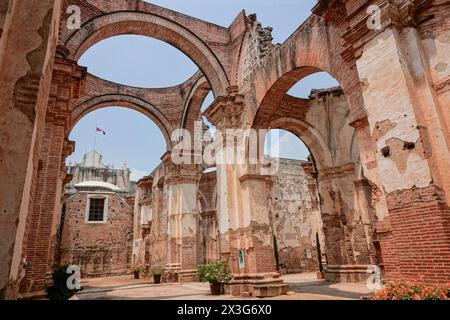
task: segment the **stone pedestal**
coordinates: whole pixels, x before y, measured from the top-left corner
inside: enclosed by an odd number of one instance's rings
[[[369,266],[367,265],[327,265],[325,273],[325,280],[333,282],[366,282],[370,275],[367,271]]]
[[[229,284],[225,285],[225,293],[235,296],[248,296],[261,298],[279,296],[287,293],[289,289],[288,285],[283,282],[279,273],[260,273],[256,274],[238,274],[233,276],[233,280]]]

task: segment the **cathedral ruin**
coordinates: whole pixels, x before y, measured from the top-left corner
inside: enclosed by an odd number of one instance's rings
[[[194,281],[197,265],[221,259],[228,261],[233,277],[227,289],[235,296],[249,295],[259,297],[283,294],[287,289],[281,273],[317,271],[317,240],[321,243],[327,281],[365,281],[369,265],[378,267],[385,281],[419,279],[436,283],[450,283],[450,2],[442,0],[318,0],[309,18],[282,44],[272,44],[271,28],[262,26],[255,15],[242,11],[227,28],[141,1],[63,0],[0,0],[0,171],[0,299],[32,298],[42,295],[50,280],[53,267],[64,260],[83,265],[87,276],[122,274],[130,263],[163,264],[177,275],[177,281]],[[68,138],[75,124],[90,112],[113,105],[137,110],[150,118],[161,130],[167,145],[158,168],[135,184],[130,182],[127,168],[105,168],[98,153],[87,154],[84,165],[66,166],[66,159],[74,151],[75,143]],[[114,83],[91,74],[77,63],[84,52],[104,39],[126,34],[146,36],[168,43],[186,54],[200,69],[188,79],[175,87],[142,89]],[[265,162],[254,161],[251,130],[284,129],[304,141],[311,153],[309,162],[267,158]],[[308,100],[289,96],[288,91],[302,79],[316,72],[326,72],[339,82],[339,87],[312,91]],[[221,132],[207,146],[194,135],[196,123],[203,116]],[[244,159],[243,163],[232,161],[207,163],[202,160],[208,151],[217,159]],[[244,148],[210,149],[226,138]],[[214,94],[214,101],[203,114],[200,107],[210,91]],[[182,128],[192,133],[191,139],[182,139],[175,133]],[[275,246],[284,268],[276,269]],[[98,239],[89,238],[91,227],[98,228]],[[177,154],[186,161],[173,161]],[[117,236],[108,243],[108,233]]]

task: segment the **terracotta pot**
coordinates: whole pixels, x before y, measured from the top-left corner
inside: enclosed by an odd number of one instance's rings
[[[161,277],[163,276],[159,275],[153,275],[154,283],[156,284],[160,284],[161,282]]]
[[[135,271],[133,272],[134,278],[135,279],[139,279],[140,278],[140,274],[139,271]]]
[[[321,279],[319,280],[325,279],[325,272],[317,272],[317,279]]]
[[[210,283],[211,294],[214,295],[221,295],[222,293],[222,284],[218,282],[214,282]]]

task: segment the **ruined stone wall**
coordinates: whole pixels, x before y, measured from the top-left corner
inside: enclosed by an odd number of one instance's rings
[[[270,194],[270,210],[272,222],[273,232],[277,240],[280,263],[285,264],[287,273],[317,271],[317,261],[316,232],[319,234],[319,239],[323,240],[322,224],[317,189],[317,183],[313,175],[307,172],[304,167],[309,168],[307,162],[294,160],[280,159],[280,168],[277,174],[273,178],[273,184]]]
[[[167,216],[163,214],[164,202],[164,166],[160,165],[151,175],[139,181],[137,187],[135,194],[134,215],[132,262],[135,264],[143,263],[153,265],[167,265],[168,245],[169,247],[167,232],[168,229]]]
[[[280,159],[280,169],[277,175],[272,177],[273,183],[270,195],[270,209],[273,232],[277,237],[281,262],[286,264],[288,272],[304,272],[317,270],[316,232],[320,233],[319,238],[324,241],[316,182],[311,170],[312,164],[302,161]],[[168,196],[161,187],[155,186],[150,190],[143,186],[142,180],[136,194],[136,201],[134,227],[134,245],[133,254],[135,263],[159,263],[166,264],[169,260],[163,256],[168,246],[172,246],[164,232],[167,228],[168,218],[165,210],[161,207],[164,196]],[[216,213],[217,201],[217,172],[202,173],[198,187],[199,211],[200,215],[198,233],[198,263],[208,263],[220,259],[220,247],[218,221]],[[141,217],[144,212],[148,213],[145,218]]]
[[[306,115],[306,121],[311,124],[321,137],[325,152],[319,155],[314,152],[318,150],[315,145],[311,145],[318,169],[318,181],[321,209],[324,226],[325,245],[324,249],[328,262],[332,265],[366,265],[377,262],[372,259],[374,249],[372,236],[373,210],[371,206],[370,193],[361,192],[362,184],[357,182],[365,179],[359,160],[359,144],[356,138],[354,128],[350,126],[352,119],[348,105],[347,99],[340,88],[333,88],[324,90],[313,90],[310,96],[311,106]]]
[[[131,262],[131,258],[133,234],[133,211],[126,201],[114,193],[92,193],[80,192],[67,200],[61,246],[61,263],[68,263],[81,266],[82,277],[101,277],[115,275],[122,275],[127,273],[127,269]],[[107,209],[107,219],[105,223],[87,223],[86,220],[88,195],[99,195],[107,197],[108,208]]]
[[[46,255],[49,245],[43,245],[50,240],[48,236],[27,239],[31,226],[31,213],[36,192],[40,148],[44,131],[44,123],[46,114],[58,35],[59,16],[61,0],[44,1],[9,1],[10,6],[2,26],[3,28],[0,45],[0,63],[1,99],[0,108],[2,116],[0,118],[0,157],[2,181],[0,185],[0,233],[2,238],[0,248],[0,298],[14,299],[19,297],[19,287],[23,287],[23,282],[28,263],[47,266]],[[36,250],[34,257],[27,256],[26,249],[31,242],[41,242],[40,250]],[[46,274],[39,273],[34,274],[42,286],[45,281]],[[52,226],[52,221],[42,222]]]

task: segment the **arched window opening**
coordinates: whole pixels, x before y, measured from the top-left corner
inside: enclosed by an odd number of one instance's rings
[[[67,159],[66,163],[69,167],[79,163],[91,167],[107,167],[113,170],[118,170],[125,168],[130,169],[130,181],[136,181],[147,175],[159,165],[161,157],[166,150],[166,142],[158,126],[144,115],[136,111],[120,107],[107,107],[90,113],[83,117],[72,130],[69,139],[76,142],[75,152]]]

